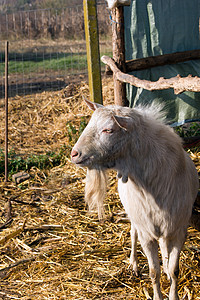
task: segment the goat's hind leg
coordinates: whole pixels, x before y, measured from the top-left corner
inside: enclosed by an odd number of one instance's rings
[[[137,277],[139,275],[138,272],[138,268],[137,263],[138,265],[137,254],[137,242],[138,238],[137,231],[133,223],[131,223],[131,233],[130,231],[131,237],[131,250],[130,261],[130,265],[133,269],[133,271]]]
[[[184,243],[185,242],[186,232],[185,230],[181,230],[183,231],[178,233],[174,238],[169,240],[169,246],[168,244],[169,252],[169,256],[168,271],[170,279],[170,287],[169,300],[179,300],[178,293],[177,285],[179,272],[179,259],[181,250]]]
[[[160,238],[159,240],[159,244],[161,252],[163,265],[163,269],[165,274],[167,275],[168,279],[170,279],[168,271],[169,257],[168,240],[167,238]]]

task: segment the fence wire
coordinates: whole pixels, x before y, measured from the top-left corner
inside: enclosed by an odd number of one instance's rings
[[[4,77],[5,41],[9,40],[9,96],[33,93],[48,90],[53,90],[62,88],[72,81],[76,81],[87,76],[87,69],[86,46],[84,35],[84,22],[83,9],[82,4],[70,7],[66,7],[61,10],[45,9],[25,11],[21,11],[10,14],[0,14],[0,72],[1,76],[0,87],[0,97],[4,97]],[[111,35],[111,28],[109,18],[109,13],[104,2],[97,6],[100,43],[100,48],[101,54],[110,54],[112,50],[110,41]]]

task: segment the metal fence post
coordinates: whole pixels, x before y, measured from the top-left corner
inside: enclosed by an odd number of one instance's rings
[[[88,75],[89,81],[90,97],[91,101],[94,101],[98,103],[102,103],[102,95],[101,72],[100,60],[99,49],[98,30],[97,17],[97,13],[96,0],[83,0],[84,13],[85,31],[86,45],[87,53]]]
[[[9,43],[7,40],[5,43],[5,182],[9,181],[8,180],[8,47]]]

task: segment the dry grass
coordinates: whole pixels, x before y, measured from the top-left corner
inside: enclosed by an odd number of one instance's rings
[[[57,39],[55,40],[42,38],[40,39],[35,39],[19,40],[11,41],[10,44],[10,52],[19,53],[24,53],[29,52],[33,53],[45,51],[45,53],[55,53],[59,52],[64,53],[69,53],[73,54],[82,52],[86,52],[86,44],[84,39],[71,40],[62,38]],[[100,47],[103,48],[104,52],[110,52],[111,50],[110,39],[102,36],[99,43],[100,43]]]
[[[133,275],[129,266],[128,258],[130,254],[130,225],[126,218],[117,193],[115,174],[111,172],[108,192],[105,203],[106,217],[105,222],[98,222],[97,215],[88,214],[84,201],[84,186],[85,170],[76,168],[66,157],[66,164],[47,170],[40,170],[33,167],[30,171],[31,178],[18,186],[11,182],[5,184],[2,176],[0,184],[0,210],[1,224],[8,219],[9,206],[10,200],[12,205],[12,222],[1,230],[0,245],[0,299],[94,299],[148,299],[148,293],[152,295],[151,285],[148,276],[148,267],[146,258],[138,244],[138,254],[141,277],[137,278]],[[72,85],[62,91],[44,93],[31,96],[17,97],[10,99],[9,112],[9,145],[18,153],[26,155],[33,153],[42,153],[59,148],[62,144],[69,144],[66,123],[71,121],[74,127],[78,127],[83,116],[89,117],[90,113],[82,101],[82,94],[88,96],[88,86],[83,83],[79,85]],[[195,229],[189,228],[188,238],[181,255],[180,268],[179,293],[182,299],[200,299],[200,288],[199,234]],[[113,90],[112,81],[105,79],[103,83],[105,102],[113,102]],[[169,291],[169,283],[162,272],[161,278],[163,295],[166,299]],[[196,164],[199,166],[199,153],[192,154]],[[0,115],[3,119],[3,102],[0,102]],[[1,142],[3,146],[4,135],[3,130],[0,135]]]

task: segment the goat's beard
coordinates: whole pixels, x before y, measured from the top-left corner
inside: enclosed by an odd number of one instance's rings
[[[94,211],[94,210],[98,212],[98,216],[99,220],[103,219],[105,215],[104,213],[103,202],[106,194],[107,184],[107,175],[105,170],[99,169],[87,169],[86,179],[85,190],[85,200],[88,205],[89,211]]]

